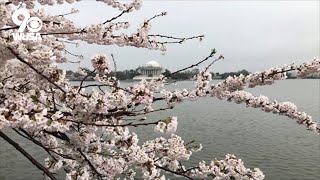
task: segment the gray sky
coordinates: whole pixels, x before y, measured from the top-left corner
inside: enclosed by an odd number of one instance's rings
[[[82,43],[79,48],[69,47],[68,50],[76,54],[82,54],[85,58],[81,64],[90,68],[90,57],[96,53],[114,53],[119,70],[135,68],[151,60],[156,60],[165,68],[176,70],[187,66],[202,59],[209,54],[212,48],[216,48],[218,52],[225,56],[225,60],[217,63],[211,70],[217,72],[235,71],[245,69],[256,71],[293,62],[297,63],[319,57],[319,1],[144,1],[141,10],[123,16],[117,20],[131,22],[132,28],[136,29],[143,21],[163,11],[167,11],[169,15],[157,19],[153,21],[152,33],[180,36],[190,36],[204,34],[205,38],[201,43],[196,40],[188,42],[182,45],[177,44],[168,46],[168,51],[164,56],[157,51],[127,47],[89,45]],[[102,22],[118,14],[119,12],[98,2],[88,0],[63,7],[47,8],[50,13],[59,14],[66,12],[73,7],[80,10],[80,14],[69,16],[80,26]],[[62,66],[68,70],[71,66]]]

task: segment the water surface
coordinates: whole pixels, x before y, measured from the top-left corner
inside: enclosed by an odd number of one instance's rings
[[[228,153],[232,153],[243,160],[248,168],[258,167],[266,174],[266,180],[291,180],[295,179],[300,180],[316,180],[320,179],[320,137],[315,133],[305,130],[304,126],[297,125],[295,121],[286,117],[263,112],[259,109],[250,108],[246,108],[244,104],[236,104],[231,102],[221,101],[214,98],[202,98],[197,101],[188,101],[178,104],[175,109],[164,112],[153,114],[149,116],[150,120],[157,120],[162,117],[174,115],[178,116],[178,122],[179,122],[177,134],[184,137],[185,141],[189,141],[193,140],[204,145],[202,152],[194,153],[190,163],[194,164],[202,160],[208,161],[215,158],[221,159]],[[295,103],[301,111],[305,111],[309,114],[319,123],[320,115],[319,80],[287,80],[278,82],[273,86],[265,86],[247,90],[256,95],[264,95],[268,96],[270,100],[276,99],[279,101],[290,101]],[[36,168],[25,158],[4,140],[0,139],[0,180],[10,180],[41,179],[41,172]],[[9,134],[23,146],[32,155],[41,161],[46,157],[45,153],[37,148],[30,142],[25,141],[7,129],[5,132]],[[141,141],[157,137],[159,135],[153,131],[153,127],[143,127],[136,130]],[[190,81],[179,82],[177,85],[169,85],[169,89],[180,89],[184,87],[191,88],[194,84]],[[155,107],[163,107],[164,103],[156,103]],[[129,82],[122,82],[123,87],[132,83]]]

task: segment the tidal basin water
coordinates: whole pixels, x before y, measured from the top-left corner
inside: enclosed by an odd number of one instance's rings
[[[244,104],[236,104],[232,102],[222,101],[209,97],[207,98],[202,98],[197,101],[187,101],[177,105],[175,109],[159,113],[155,113],[148,117],[150,121],[155,121],[162,117],[171,116],[178,116],[178,127],[177,134],[183,137],[186,142],[193,140],[203,145],[203,150],[193,154],[190,163],[193,164],[202,160],[210,161],[215,158],[221,159],[228,153],[234,154],[245,162],[246,167],[252,168],[257,167],[261,169],[266,175],[266,180],[320,180],[320,136],[312,132],[305,130],[304,126],[297,125],[295,121],[285,116],[281,116],[263,112],[259,109],[250,108],[246,108]],[[276,99],[279,101],[290,101],[295,103],[301,111],[305,111],[309,114],[319,123],[320,117],[320,80],[287,80],[276,82],[275,86],[265,86],[246,90],[256,95],[264,95],[268,96],[270,100]],[[0,180],[36,180],[41,179],[42,173],[10,145],[2,139],[0,139]],[[42,162],[47,155],[30,142],[24,140],[13,132],[9,130],[4,131],[9,135],[28,151],[32,155]],[[160,135],[153,131],[153,126],[135,129],[141,141],[154,138]],[[190,81],[184,81],[167,87],[169,89],[190,88],[195,84]],[[164,103],[156,103],[154,108],[164,106]],[[131,83],[123,81],[122,86],[130,85]],[[174,176],[172,179],[183,179]],[[61,175],[58,179],[63,179]]]

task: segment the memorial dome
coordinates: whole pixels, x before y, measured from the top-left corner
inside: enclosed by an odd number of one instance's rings
[[[147,62],[144,66],[145,67],[156,67],[160,68],[161,67],[159,63],[155,61],[151,61]]]

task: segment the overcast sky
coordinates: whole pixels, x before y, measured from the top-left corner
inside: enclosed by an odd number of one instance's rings
[[[175,70],[184,67],[200,60],[209,54],[212,48],[216,48],[218,52],[225,56],[225,60],[217,63],[211,70],[217,72],[235,71],[245,69],[252,71],[258,71],[267,68],[295,62],[299,63],[306,60],[311,60],[315,57],[319,57],[319,1],[177,1],[144,1],[141,10],[122,16],[119,21],[130,21],[134,30],[145,20],[163,11],[168,11],[168,15],[153,21],[152,33],[180,36],[190,36],[204,34],[206,38],[201,43],[197,40],[188,42],[182,45],[170,45],[166,54],[162,55],[157,51],[127,47],[89,45],[82,42],[79,48],[67,47],[70,51],[76,54],[82,54],[85,58],[82,65],[90,67],[90,57],[96,53],[114,53],[119,70],[135,68],[151,60],[156,60],[165,68]],[[100,23],[118,14],[120,12],[101,3],[88,0],[74,4],[46,9],[53,14],[60,14],[72,8],[80,9],[80,14],[68,17],[75,21],[77,25],[82,26],[94,23]],[[71,66],[63,66],[68,70]]]

